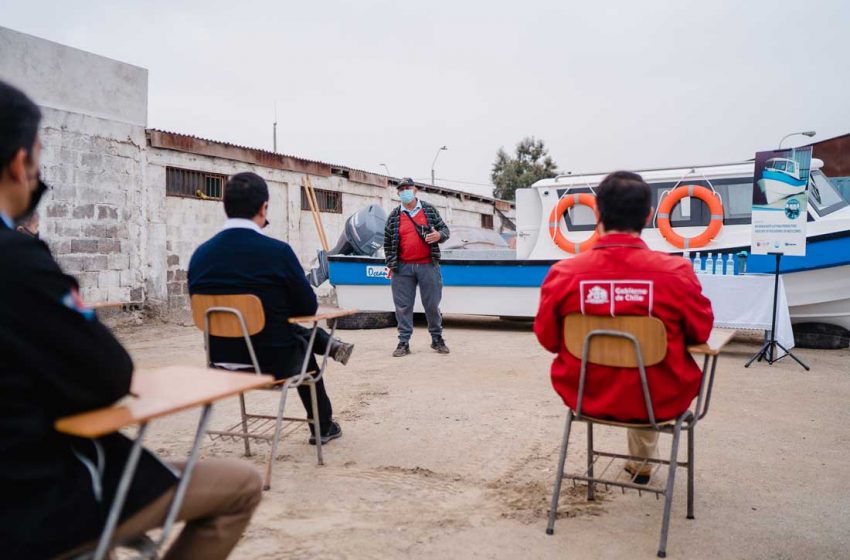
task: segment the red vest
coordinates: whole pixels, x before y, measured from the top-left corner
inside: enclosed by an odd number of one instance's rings
[[[686,345],[706,342],[713,324],[712,304],[703,294],[690,262],[684,258],[650,250],[640,238],[625,234],[611,234],[600,238],[591,250],[553,265],[542,284],[540,305],[534,326],[538,340],[549,351],[557,354],[551,368],[552,384],[567,406],[574,409],[576,405],[581,361],[566,350],[562,333],[564,316],[573,313],[596,315],[651,315],[663,321],[667,332],[667,354],[662,363],[645,368],[656,419],[671,419],[684,412],[698,393],[701,379],[701,370],[686,349]],[[648,420],[637,369],[617,368],[589,364],[582,406],[582,413],[621,420]]]
[[[410,218],[409,214],[402,210],[399,217],[399,261],[403,263],[420,264],[424,264],[432,262],[430,246],[424,242],[417,232]],[[423,226],[427,226],[427,220],[424,210],[420,210],[412,219],[418,224]]]

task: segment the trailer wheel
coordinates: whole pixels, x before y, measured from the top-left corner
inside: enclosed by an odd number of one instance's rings
[[[850,347],[850,331],[840,326],[826,323],[799,323],[793,325],[793,329],[795,346],[802,348],[817,349],[840,349]]]
[[[337,321],[337,329],[346,330],[373,329],[377,329],[395,327],[397,323],[394,312],[361,312],[354,315],[339,318]]]

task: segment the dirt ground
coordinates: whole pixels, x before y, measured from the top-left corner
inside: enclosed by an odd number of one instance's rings
[[[357,345],[348,367],[331,363],[325,381],[345,435],[325,447],[325,465],[319,467],[305,427],[299,426],[283,440],[272,483],[233,559],[479,558],[514,559],[655,558],[663,504],[650,495],[601,489],[595,502],[585,502],[583,489],[565,483],[554,536],[544,532],[566,409],[549,384],[550,355],[539,347],[528,323],[511,323],[492,319],[447,317],[445,337],[453,353],[440,356],[430,349],[426,328],[418,326],[411,344],[413,354],[401,359],[390,357],[396,342],[394,329],[341,332],[344,339]],[[668,549],[669,558],[850,558],[850,494],[847,475],[850,455],[850,351],[796,351],[813,369],[808,373],[791,361],[742,367],[758,347],[753,340],[734,342],[719,362],[714,396],[697,438],[695,520],[685,519],[686,492],[684,470],[677,476]],[[191,327],[157,324],[119,329],[139,368],[178,364],[203,365],[202,335]],[[153,423],[147,446],[167,458],[184,459],[192,439],[198,412],[189,412]],[[596,427],[596,447],[625,452],[624,431]],[[586,458],[584,425],[573,431],[568,470],[577,471]],[[203,456],[241,457],[241,442],[205,442]],[[239,417],[235,398],[216,406],[212,425],[222,427]],[[249,395],[249,407],[274,411],[276,394],[261,392]],[[255,443],[260,452],[249,460],[261,468],[269,447]],[[287,413],[303,414],[299,399],[290,397]],[[662,453],[669,448],[669,436],[662,437]]]

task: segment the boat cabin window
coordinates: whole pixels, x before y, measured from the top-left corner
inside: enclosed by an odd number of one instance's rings
[[[679,185],[699,185],[714,189],[720,196],[724,209],[724,225],[747,224],[751,223],[751,211],[753,183],[751,177],[720,179],[712,181],[711,185],[703,179],[682,181]],[[676,227],[699,226],[707,226],[710,220],[710,213],[707,205],[695,197],[686,197],[674,208],[671,217],[671,226]],[[653,192],[653,205],[656,209],[660,200],[664,193],[673,189],[676,183],[656,183],[651,185]]]
[[[825,216],[843,207],[848,206],[848,202],[844,199],[827,177],[820,170],[814,170],[810,176],[808,201],[819,216]]]
[[[563,219],[566,223],[566,231],[593,231],[596,227],[596,216],[592,209],[583,205],[575,205],[566,212]],[[591,188],[572,188],[568,190],[570,194],[592,193]],[[560,197],[566,193],[568,189],[558,189],[556,194]]]
[[[772,169],[780,171],[785,171],[785,160],[769,159],[765,164],[765,169]]]

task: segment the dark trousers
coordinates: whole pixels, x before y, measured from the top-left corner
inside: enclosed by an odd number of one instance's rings
[[[325,389],[324,378],[316,383],[316,390],[320,425],[323,436],[327,434],[330,428],[332,419],[332,405]],[[308,371],[318,372],[317,357],[321,359],[331,339],[328,331],[318,327],[312,353],[309,357]],[[285,370],[292,372],[279,378],[291,377],[299,374],[312,330],[297,325],[292,328],[296,331],[296,336],[302,344],[300,355],[301,359],[296,360],[295,370]],[[313,418],[313,412],[309,386],[303,384],[296,389],[309,418]]]
[[[279,380],[296,376],[300,373],[305,356],[311,330],[299,325],[290,325],[290,329],[294,343],[283,346],[272,345],[256,340],[254,345],[261,371],[272,374]],[[251,363],[244,340],[240,338],[230,338],[210,337],[212,362]],[[320,424],[323,434],[327,433],[331,425],[332,415],[332,406],[325,389],[324,381],[320,380],[316,385]],[[331,340],[328,332],[319,327],[308,364],[308,371],[318,372],[317,355],[320,359]],[[308,417],[312,419],[312,406],[309,387],[304,384],[298,387],[298,394],[307,412]]]

